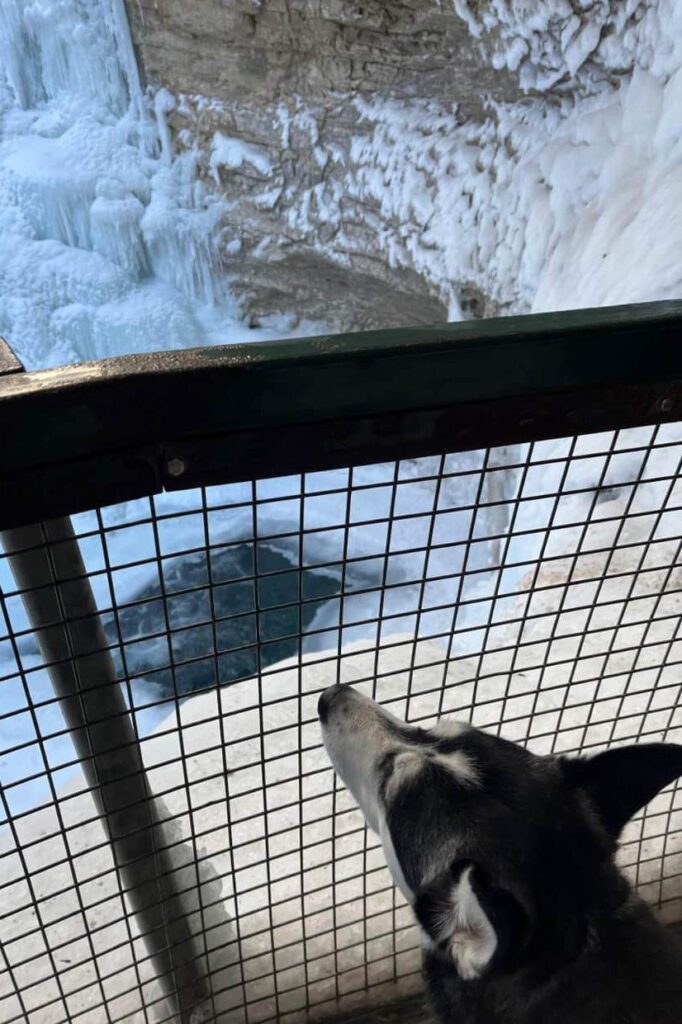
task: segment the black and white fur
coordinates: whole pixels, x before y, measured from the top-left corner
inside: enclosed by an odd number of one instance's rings
[[[350,686],[334,686],[322,693],[318,708],[326,749],[335,768],[356,799],[370,827],[379,835],[392,877],[412,907],[423,934],[425,978],[436,1014],[444,1024],[679,1024],[682,1020],[682,953],[677,941],[633,892],[614,864],[617,841],[625,822],[667,784],[682,774],[682,745],[655,744],[621,747],[585,759],[535,756],[519,746],[463,724],[442,722],[429,731],[405,724]]]

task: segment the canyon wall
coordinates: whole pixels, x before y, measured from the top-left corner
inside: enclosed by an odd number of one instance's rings
[[[495,71],[485,62],[450,0],[221,0],[125,0],[143,80],[157,91],[156,108],[170,127],[174,148],[199,147],[199,174],[224,196],[227,204],[219,240],[220,262],[242,307],[254,324],[270,313],[286,313],[344,329],[442,321],[452,314],[452,294],[464,315],[485,315],[496,308],[471,280],[452,281],[451,297],[413,261],[409,252],[421,226],[418,215],[412,224],[357,183],[359,165],[371,158],[363,173],[382,174],[391,156],[376,143],[377,120],[390,119],[392,106],[407,104],[426,119],[437,117],[442,130],[484,120],[487,99],[514,100],[520,94],[515,78],[507,70]]]

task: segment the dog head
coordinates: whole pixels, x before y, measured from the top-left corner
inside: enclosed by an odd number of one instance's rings
[[[318,707],[325,746],[336,771],[352,793],[370,826],[379,836],[393,879],[413,908],[427,946],[435,956],[449,958],[465,981],[533,962],[573,958],[592,940],[599,913],[612,913],[627,895],[627,888],[614,867],[613,857],[620,832],[629,818],[682,771],[682,746],[653,744],[617,748],[586,759],[537,756],[517,745],[460,723],[443,721],[428,731],[405,723],[351,687],[334,685],[322,693]]]

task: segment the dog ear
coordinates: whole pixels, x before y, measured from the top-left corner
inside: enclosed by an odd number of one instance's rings
[[[663,788],[682,774],[682,746],[674,744],[654,743],[619,747],[608,750],[586,759],[571,759],[563,763],[570,783],[586,792],[610,834],[616,839],[628,820]]]
[[[417,892],[413,906],[417,918],[431,945],[444,956],[452,959],[461,978],[467,980],[477,979],[494,964],[501,965],[522,948],[525,929],[525,914],[521,906],[511,893],[492,884],[481,868],[471,861],[456,860],[450,869]]]

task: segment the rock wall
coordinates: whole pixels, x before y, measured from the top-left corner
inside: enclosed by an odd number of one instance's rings
[[[382,209],[382,203],[351,187],[359,140],[372,139],[376,124],[358,108],[360,100],[419,103],[451,113],[453,125],[484,118],[486,99],[514,100],[520,92],[511,73],[494,71],[480,57],[467,28],[447,0],[181,0],[125,0],[143,75],[150,86],[166,88],[172,97],[157,93],[157,106],[168,120],[176,147],[201,147],[200,173],[223,193],[228,205],[219,244],[222,267],[251,319],[281,312],[323,322],[338,329],[434,322],[447,319],[450,302],[437,281],[427,280],[413,265],[406,240],[406,225]],[[452,282],[460,307],[472,316],[494,311],[489,301],[470,281]]]

